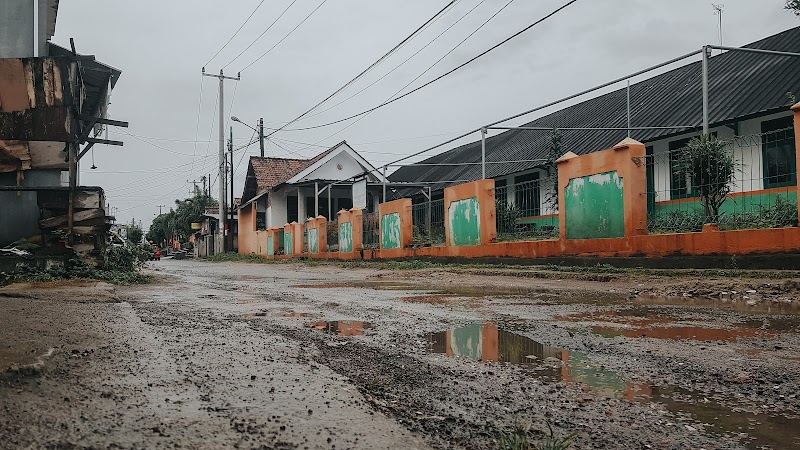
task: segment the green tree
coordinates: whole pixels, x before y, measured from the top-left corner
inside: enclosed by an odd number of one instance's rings
[[[726,149],[726,144],[712,135],[703,135],[690,141],[687,147],[680,155],[678,162],[679,171],[686,175],[692,186],[699,194],[700,202],[703,206],[706,219],[716,223],[719,219],[719,211],[731,190],[737,165],[733,157]]]
[[[800,0],[786,0],[785,10],[786,9],[792,11],[799,17],[800,17]]]
[[[141,243],[144,234],[142,228],[132,222],[127,229],[127,237],[129,241],[135,244]]]
[[[550,189],[546,195],[545,202],[550,205],[553,211],[558,211],[559,196],[558,177],[558,167],[556,162],[564,153],[562,142],[562,135],[558,129],[553,129],[551,136],[551,140],[544,167],[550,180]]]
[[[176,234],[181,242],[185,242],[193,232],[191,228],[192,223],[201,221],[202,216],[207,209],[217,207],[218,203],[212,198],[208,196],[197,194],[191,198],[180,200],[175,200],[175,208],[171,208],[169,212],[161,214],[154,219],[147,234],[147,239],[156,243],[160,244],[169,239]]]

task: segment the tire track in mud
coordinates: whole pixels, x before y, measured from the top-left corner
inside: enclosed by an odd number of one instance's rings
[[[431,445],[441,448],[486,449],[495,448],[495,430],[520,425],[528,426],[544,435],[550,422],[558,435],[565,436],[574,431],[579,432],[574,448],[696,448],[737,449],[744,448],[733,438],[706,435],[693,428],[687,428],[660,406],[635,404],[612,398],[596,398],[583,391],[580,386],[568,383],[543,383],[514,368],[485,365],[477,365],[454,369],[433,364],[399,353],[391,353],[350,339],[318,334],[309,330],[285,327],[269,322],[248,322],[253,328],[280,335],[299,342],[308,350],[305,357],[344,376],[357,387],[374,408],[397,419],[406,429],[423,434]]]

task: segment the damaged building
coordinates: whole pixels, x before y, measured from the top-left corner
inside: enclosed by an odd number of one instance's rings
[[[49,42],[55,31],[59,0],[9,0],[0,5],[0,248],[24,239],[56,254],[63,248],[70,247],[92,264],[102,263],[110,218],[106,210],[105,194],[101,187],[80,186],[79,161],[94,144],[122,145],[122,143],[98,138],[105,126],[128,126],[123,122],[109,120],[107,114],[110,94],[121,74],[119,70],[97,61],[94,56],[77,53],[73,41],[70,50]]]

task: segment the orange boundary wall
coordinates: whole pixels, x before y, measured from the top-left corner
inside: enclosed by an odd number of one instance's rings
[[[449,208],[452,202],[476,197],[480,207],[480,230],[481,244],[486,245],[494,241],[497,237],[496,224],[495,183],[493,179],[487,180],[480,180],[470,183],[449,187],[444,190],[444,216],[446,244],[449,249],[452,245],[450,229]],[[454,248],[466,248],[464,247],[451,247]],[[478,247],[476,246],[466,246],[469,247]]]
[[[412,199],[406,198],[379,204],[379,210],[380,224],[382,225],[383,216],[396,213],[400,216],[401,240],[401,244],[399,249],[383,249],[383,234],[381,229],[380,237],[381,255],[385,258],[395,258],[404,256],[404,250],[411,245],[413,238]]]
[[[560,238],[551,240],[493,243],[496,236],[494,189],[494,180],[481,180],[448,188],[444,190],[445,223],[448,245],[450,241],[448,208],[451,202],[476,196],[480,204],[481,236],[482,245],[456,247],[450,245],[438,247],[408,248],[388,250],[362,250],[362,210],[339,211],[339,223],[351,222],[353,232],[353,253],[324,252],[314,255],[302,254],[302,224],[286,224],[285,229],[295,228],[295,256],[336,259],[361,259],[433,257],[515,257],[526,258],[572,256],[641,256],[654,257],[680,255],[730,255],[794,253],[800,252],[800,227],[723,231],[710,227],[704,227],[704,231],[693,233],[647,235],[645,146],[638,142],[627,139],[613,148],[581,156],[569,153],[559,160],[559,186],[562,193],[571,179],[615,170],[624,182],[625,238],[567,240],[564,213],[559,214]],[[407,217],[408,227],[403,223],[403,242],[406,242],[405,232],[412,223],[409,199],[380,205],[380,215],[399,211],[402,217]],[[793,105],[796,145],[800,144],[800,103]],[[320,230],[320,239],[326,243],[324,223],[318,219],[314,220]],[[251,244],[243,244],[240,236],[240,253],[253,248]],[[559,195],[559,211],[564,211],[564,195]],[[256,245],[255,250],[266,257],[264,246]],[[249,220],[249,213],[242,213],[243,223]],[[796,151],[797,165],[800,168],[800,151]]]

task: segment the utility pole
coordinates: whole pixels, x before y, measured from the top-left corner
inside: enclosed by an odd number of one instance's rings
[[[233,235],[234,209],[235,204],[234,197],[234,191],[233,186],[234,182],[233,149],[233,142],[232,125],[230,128],[230,137],[228,145],[230,160],[230,217],[228,223],[228,230],[229,250],[233,251],[234,247],[233,242],[234,242]]]
[[[157,206],[159,209],[159,215],[163,214],[162,213],[162,208],[166,207],[166,205],[157,205]]]
[[[206,197],[208,196],[207,183],[207,179],[205,175],[200,179],[202,179],[203,187],[203,193],[204,197]]]
[[[259,118],[259,127],[258,127],[260,146],[260,154],[261,158],[265,158],[265,146],[264,139],[265,141],[264,133],[263,118]]]
[[[224,224],[227,213],[226,196],[226,176],[225,168],[226,164],[225,151],[225,141],[224,124],[225,120],[224,109],[224,81],[228,79],[237,81],[240,80],[240,73],[235,77],[225,77],[221,69],[218,75],[205,73],[205,67],[201,70],[203,76],[218,78],[219,82],[219,141],[219,213],[220,221]],[[223,252],[227,251],[225,243],[224,225],[223,230],[217,238],[216,248]]]

